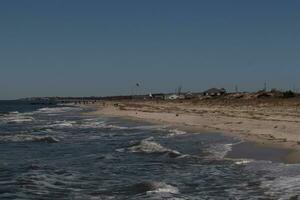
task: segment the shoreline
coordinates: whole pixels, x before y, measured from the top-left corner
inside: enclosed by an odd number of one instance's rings
[[[238,137],[250,147],[261,149],[267,148],[273,150],[270,155],[277,151],[285,152],[285,156],[281,160],[286,163],[300,163],[299,154],[300,156],[300,138],[296,131],[300,129],[300,123],[297,121],[283,119],[282,121],[268,120],[250,118],[247,116],[244,117],[223,115],[219,113],[215,113],[216,109],[210,111],[208,106],[202,104],[201,109],[207,111],[199,114],[193,105],[177,103],[159,103],[143,101],[144,102],[118,101],[108,101],[87,106],[96,110],[85,114],[89,115],[98,116],[118,117],[148,122],[156,124],[161,124],[191,132],[218,132],[233,137]],[[253,156],[255,151],[249,149],[248,153],[245,148],[242,148],[242,153],[239,153],[233,156],[242,159],[241,154],[248,154]],[[287,133],[286,129],[287,125],[289,128]],[[240,152],[241,148],[235,148]],[[269,128],[271,124],[272,129]]]

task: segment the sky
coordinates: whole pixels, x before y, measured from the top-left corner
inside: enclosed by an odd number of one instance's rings
[[[0,99],[11,99],[36,96],[100,96],[155,92],[171,92],[181,85],[184,91],[201,91],[213,87],[223,87],[231,92],[237,84],[241,91],[254,91],[263,88],[265,80],[270,88],[287,89],[300,88],[300,1],[294,0],[225,0],[100,0],[25,0],[0,0]],[[140,88],[136,88],[136,83],[140,83]]]

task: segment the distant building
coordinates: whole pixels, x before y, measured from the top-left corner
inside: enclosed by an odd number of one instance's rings
[[[152,98],[155,99],[160,100],[164,100],[165,98],[165,94],[161,93],[155,93],[157,94],[152,94]]]
[[[166,97],[168,98],[166,99],[170,100],[174,100],[179,99],[179,95],[173,94]]]
[[[193,99],[203,96],[203,93],[197,92],[187,92],[184,94],[186,100],[187,99]]]
[[[226,90],[223,88],[220,89],[216,88],[212,88],[208,90],[203,92],[203,95],[206,96],[220,96],[226,94]]]
[[[184,95],[186,100],[187,99],[191,99],[195,98],[195,94],[194,94],[191,92],[186,92]]]
[[[181,99],[185,99],[185,96],[184,95],[170,94],[171,95],[166,95],[165,98],[167,100],[174,100]]]

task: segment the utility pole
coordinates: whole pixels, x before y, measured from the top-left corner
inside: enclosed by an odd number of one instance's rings
[[[295,93],[296,92],[295,85],[294,83],[293,86],[292,91]]]
[[[264,90],[266,93],[267,89],[267,81],[265,81],[264,84]]]
[[[238,85],[235,85],[235,92],[238,93],[239,92]]]
[[[182,87],[183,86],[179,86],[178,89],[178,95],[181,95]]]

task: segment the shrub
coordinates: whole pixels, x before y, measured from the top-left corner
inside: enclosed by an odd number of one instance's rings
[[[290,90],[289,91],[285,91],[283,94],[283,97],[286,98],[290,98],[295,97],[295,93]]]

